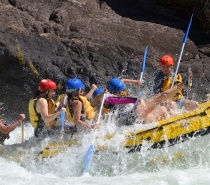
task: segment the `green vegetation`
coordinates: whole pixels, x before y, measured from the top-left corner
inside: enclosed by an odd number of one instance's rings
[[[33,73],[37,76],[39,76],[39,74],[37,70],[31,61],[30,62],[26,62],[24,58],[24,54],[19,45],[18,44],[16,48],[18,60],[23,66],[29,65],[28,66]]]

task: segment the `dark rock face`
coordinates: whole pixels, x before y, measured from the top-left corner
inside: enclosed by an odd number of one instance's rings
[[[33,95],[41,78],[49,78],[64,87],[64,83],[68,78],[77,77],[81,78],[87,87],[92,83],[96,83],[99,86],[105,86],[109,78],[121,76],[139,79],[139,71],[143,57],[144,49],[148,45],[149,49],[145,74],[145,79],[148,84],[151,84],[154,70],[156,69],[159,58],[164,54],[171,54],[177,62],[179,57],[183,39],[191,14],[188,12],[184,14],[177,12],[164,4],[154,0],[122,0],[120,2],[116,0],[43,0],[38,1],[28,0],[0,0],[0,17],[2,21],[0,23],[0,58],[1,74],[0,85],[2,86],[1,97],[0,101],[5,101],[8,109],[27,111],[28,101]],[[196,92],[196,99],[206,99],[205,95],[210,91],[208,89],[210,78],[208,74],[210,51],[210,38],[208,29],[202,30],[198,23],[199,19],[196,13],[183,54],[179,72],[185,73],[188,67],[192,67],[194,78],[194,87],[193,91]]]
[[[170,4],[178,10],[186,12],[186,13],[195,14],[196,18],[199,22],[200,26],[206,29],[210,29],[210,9],[209,11],[210,5],[210,1],[208,0],[184,0],[186,1],[178,0],[171,0],[170,3]]]

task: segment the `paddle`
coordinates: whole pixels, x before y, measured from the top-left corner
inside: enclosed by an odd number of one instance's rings
[[[190,68],[188,68],[188,80],[189,84],[188,82],[188,88],[186,89],[187,93],[187,97],[188,99],[192,99],[191,89],[192,87],[192,77],[193,79],[192,69]]]
[[[142,81],[143,77],[143,75],[145,68],[146,59],[148,51],[148,46],[146,46],[145,50],[142,64],[141,68],[140,81]]]
[[[95,134],[96,130],[95,129],[94,134],[93,140],[91,144],[92,145],[90,145],[86,155],[86,160],[84,169],[84,173],[87,173],[89,168],[89,166],[93,152],[93,147],[95,146],[93,146],[95,139]],[[104,93],[102,100],[98,116],[97,122],[98,124],[101,116],[101,115],[104,102],[105,98],[105,94]]]
[[[21,124],[22,132],[22,144],[24,141],[24,124],[22,120]]]
[[[143,74],[145,69],[146,59],[148,51],[148,46],[146,46],[144,53],[143,61],[141,67],[140,81],[142,81],[143,77]],[[137,106],[142,95],[141,95],[140,91],[140,87],[139,86],[138,92],[138,96],[136,101],[132,109],[132,111],[135,110],[135,109]]]
[[[183,39],[183,42],[180,54],[177,65],[174,77],[173,78],[172,85],[171,83],[171,88],[174,86],[175,78],[177,74],[180,63],[182,56],[186,41],[187,41],[189,31],[191,26],[193,15],[192,13],[190,21],[188,25],[188,27],[186,31],[185,35]]]
[[[63,133],[64,132],[65,122],[65,113],[63,110],[60,115],[62,126],[61,132]],[[67,96],[64,95],[63,106],[64,108],[66,106]]]

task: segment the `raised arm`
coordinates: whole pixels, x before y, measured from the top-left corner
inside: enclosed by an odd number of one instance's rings
[[[125,84],[130,83],[134,84],[138,86],[141,86],[142,85],[142,81],[138,80],[130,79],[121,79]]]
[[[86,94],[86,97],[89,101],[91,99],[94,92],[97,88],[98,87],[94,84],[92,84],[91,87],[90,91]]]
[[[8,134],[12,131],[20,124],[21,124],[21,123],[25,118],[25,114],[19,114],[18,119],[18,120],[13,123],[9,125],[4,125],[4,123],[2,122],[0,122],[0,132],[4,134]]]
[[[53,114],[48,114],[48,107],[47,100],[43,98],[41,98],[37,100],[36,108],[37,112],[41,114],[42,118],[43,119],[45,123],[51,122],[51,121],[55,120],[55,118],[59,116],[62,111],[65,111],[65,108],[62,108],[57,112]]]

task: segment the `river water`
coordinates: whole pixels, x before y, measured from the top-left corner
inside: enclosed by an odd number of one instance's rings
[[[149,150],[144,150],[144,147],[141,152],[131,153],[127,153],[125,149],[116,148],[116,152],[108,151],[94,153],[89,168],[89,173],[84,175],[83,172],[85,162],[85,158],[87,151],[92,139],[89,134],[89,139],[84,139],[83,145],[71,147],[65,152],[50,159],[40,160],[36,160],[28,151],[23,155],[14,157],[14,152],[11,151],[11,155],[3,156],[0,157],[0,185],[23,185],[27,184],[34,185],[68,185],[72,184],[77,185],[91,185],[95,184],[100,185],[133,185],[137,184],[144,185],[197,185],[210,184],[210,176],[208,175],[210,172],[210,137],[209,135],[198,138],[192,139],[183,143],[178,144],[174,146],[161,149]],[[16,143],[21,143],[21,127],[19,127],[10,134],[10,139],[6,141],[6,144],[11,146]],[[33,134],[33,130],[28,122],[25,126],[24,134],[25,140],[28,140]],[[31,146],[30,151],[36,150]]]

